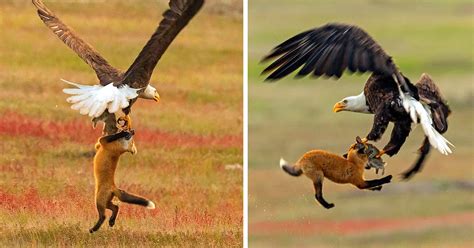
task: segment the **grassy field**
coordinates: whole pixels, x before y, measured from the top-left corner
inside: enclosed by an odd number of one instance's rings
[[[254,0],[249,3],[249,189],[250,245],[254,247],[474,247],[474,97],[473,4],[469,1],[332,1]],[[453,155],[444,156],[433,150],[423,171],[408,182],[402,182],[397,178],[380,192],[363,192],[350,185],[338,185],[326,180],[324,186],[325,197],[337,207],[327,211],[314,201],[312,183],[306,178],[293,178],[283,173],[278,167],[278,161],[281,156],[293,162],[306,151],[317,148],[343,154],[357,135],[366,136],[372,124],[372,116],[343,112],[336,114],[332,112],[332,105],[346,96],[359,94],[368,75],[345,75],[339,82],[332,79],[295,79],[289,77],[274,84],[265,84],[259,72],[266,66],[259,63],[260,58],[282,41],[300,32],[329,22],[344,22],[360,25],[374,37],[395,60],[403,72],[415,82],[424,71],[432,76],[448,100],[453,112],[449,119],[450,128],[445,136],[456,145]],[[399,155],[384,160],[389,163],[385,173],[396,176],[409,167],[416,157],[416,151],[424,138],[420,127],[412,132]],[[390,128],[377,146],[383,147],[390,136]],[[381,177],[372,171],[366,173],[368,178]]]
[[[209,1],[207,5],[173,43],[158,65],[151,81],[160,93],[162,100],[159,104],[141,99],[134,107],[132,117],[137,134],[135,138],[138,149],[138,155],[124,154],[115,177],[119,187],[152,199],[158,207],[152,211],[140,207],[122,204],[116,226],[110,229],[105,223],[99,232],[92,235],[87,232],[97,219],[94,203],[94,183],[92,171],[93,146],[100,134],[100,129],[92,129],[89,119],[70,109],[61,90],[65,86],[59,78],[87,84],[98,83],[93,71],[47,29],[38,17],[31,1],[14,1],[0,2],[0,177],[0,246],[82,246],[86,247],[109,246],[242,247],[242,171],[225,165],[242,164],[242,21],[240,1]],[[168,1],[69,1],[62,3],[55,1],[44,2],[83,38],[94,46],[113,66],[126,70],[156,28]]]

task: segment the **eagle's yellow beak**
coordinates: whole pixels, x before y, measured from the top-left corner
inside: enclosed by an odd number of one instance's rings
[[[333,108],[333,112],[339,112],[345,109],[346,105],[342,102],[339,102],[335,104]]]
[[[160,100],[160,94],[159,96],[158,92],[156,92],[153,99],[154,101],[159,102]]]

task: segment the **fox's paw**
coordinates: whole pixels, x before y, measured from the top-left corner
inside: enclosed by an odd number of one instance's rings
[[[323,206],[327,209],[330,209],[334,207],[336,205],[332,203],[330,203],[328,204]]]
[[[377,186],[369,189],[369,190],[376,191],[380,191],[382,188],[381,184],[380,186]]]
[[[115,220],[109,220],[109,226],[112,227],[115,225]]]

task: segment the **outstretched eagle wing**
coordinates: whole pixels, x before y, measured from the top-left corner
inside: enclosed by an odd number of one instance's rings
[[[276,47],[269,54],[263,58],[263,62],[273,59],[277,59],[261,73],[267,73],[272,72],[267,78],[267,80],[276,80],[286,76],[301,67],[297,75],[300,77],[305,76],[311,73],[315,76],[341,77],[346,68],[353,72],[364,72],[369,71],[381,74],[391,75],[395,72],[396,68],[391,58],[371,36],[359,27],[351,25],[334,23],[331,23],[299,34],[287,40]]]
[[[36,6],[38,14],[42,21],[69,47],[81,58],[94,69],[102,85],[106,85],[112,82],[120,81],[121,72],[113,67],[90,45],[75,34],[73,30],[61,21],[52,11],[47,8],[41,0],[32,0],[33,4]]]
[[[171,0],[169,3],[169,9],[163,13],[163,18],[158,27],[131,66],[126,72],[122,83],[128,85],[133,88],[144,88],[148,84],[154,69],[157,63],[168,47],[181,30],[182,30],[201,8],[205,0]]]

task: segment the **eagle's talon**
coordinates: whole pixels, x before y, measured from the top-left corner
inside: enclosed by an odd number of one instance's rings
[[[382,158],[380,157],[386,153],[384,150],[380,150],[379,153],[374,157],[378,159],[378,158]]]
[[[120,129],[125,130],[131,130],[131,117],[130,119],[129,115],[124,115],[126,116],[122,116],[117,119],[117,124],[118,124]]]
[[[97,126],[98,121],[97,118],[93,118],[92,121],[92,126],[94,130]]]

